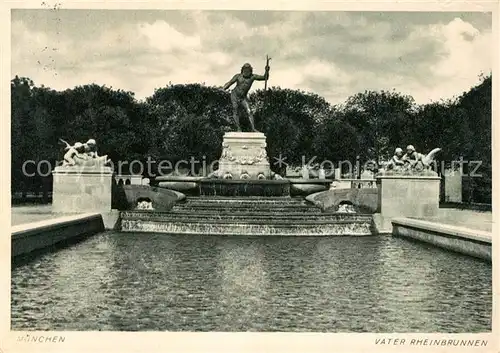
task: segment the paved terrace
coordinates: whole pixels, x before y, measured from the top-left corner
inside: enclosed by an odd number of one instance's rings
[[[455,226],[464,227],[488,232],[492,232],[492,212],[488,211],[462,210],[458,209],[446,208],[439,208],[439,216],[435,219],[429,219],[429,221],[447,224]]]
[[[52,205],[28,205],[26,206],[13,206],[11,209],[11,225],[13,226],[21,224],[36,222],[45,220],[58,218],[66,216],[61,214],[52,214],[51,211]]]

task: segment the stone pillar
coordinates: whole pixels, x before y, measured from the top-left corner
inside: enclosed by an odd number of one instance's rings
[[[392,233],[392,228],[391,219],[398,217],[411,217],[425,219],[432,219],[438,215],[439,207],[440,178],[436,175],[383,175],[377,176],[378,200],[378,212],[374,215],[374,219],[377,229],[381,233]]]
[[[143,179],[142,175],[130,175],[131,185],[141,185],[142,183],[142,179]]]
[[[266,138],[264,134],[259,132],[227,132],[223,138],[223,148],[222,155],[219,161],[219,173],[221,177],[226,173],[230,173],[233,179],[240,179],[241,175],[244,171],[248,173],[251,179],[257,179],[258,174],[262,173],[266,178],[270,177],[271,172],[266,150]]]
[[[462,203],[462,174],[460,171],[446,170],[444,178],[445,178],[444,182],[445,192],[445,202],[451,202]]]
[[[334,171],[334,180],[340,180],[341,178],[341,169],[339,168],[335,168]]]
[[[60,166],[55,168],[53,172],[53,193],[52,212],[59,213],[107,212],[112,211],[111,200],[112,194],[113,172],[110,167],[83,167],[79,166],[67,167]]]

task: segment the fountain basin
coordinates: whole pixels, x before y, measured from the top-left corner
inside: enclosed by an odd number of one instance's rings
[[[181,175],[179,176],[159,176],[155,177],[155,181],[162,182],[197,182],[201,180],[205,179],[205,177],[199,176],[185,176]]]
[[[177,176],[159,176],[155,178],[155,182],[157,182],[159,187],[177,191],[181,192],[197,190],[199,181],[204,179],[204,177]]]
[[[180,181],[163,181],[158,183],[159,187],[177,191],[182,192],[196,190],[198,187],[198,183],[196,182]]]
[[[199,181],[207,178],[203,177],[177,176],[159,176],[155,178],[155,183],[161,188],[172,190],[183,193],[189,195],[199,195]]]
[[[325,179],[293,179],[289,182],[291,182],[291,194],[294,196],[307,196],[311,194],[319,192],[328,190],[333,180]]]
[[[274,196],[290,196],[290,180],[242,180],[220,179],[206,179],[199,182],[200,192],[200,196],[265,196],[269,197]]]

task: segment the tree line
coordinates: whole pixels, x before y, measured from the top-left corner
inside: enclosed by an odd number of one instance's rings
[[[196,84],[171,84],[155,90],[153,95],[142,101],[136,100],[132,92],[91,84],[60,91],[37,85],[29,78],[16,76],[11,82],[11,121],[12,189],[17,190],[26,186],[40,184],[39,171],[46,175],[62,156],[63,150],[58,138],[73,142],[93,138],[97,140],[99,151],[115,162],[150,159],[175,161],[193,158],[211,163],[220,157],[223,134],[232,129],[230,95],[219,88]],[[367,91],[353,95],[341,104],[333,105],[315,93],[278,87],[256,90],[250,94],[249,99],[254,111],[256,127],[267,135],[269,159],[284,157],[285,162],[297,166],[314,156],[319,164],[322,160],[336,161],[381,161],[390,159],[395,148],[413,144],[419,152],[426,153],[436,147],[443,148],[439,158],[447,162],[459,159],[481,161],[481,178],[473,178],[475,194],[470,197],[477,202],[491,202],[491,75],[481,77],[481,83],[455,98],[426,104],[416,104],[413,98],[395,91]],[[35,165],[43,160],[47,162],[36,171]],[[26,160],[35,162],[27,167]],[[27,178],[26,173],[36,175]]]

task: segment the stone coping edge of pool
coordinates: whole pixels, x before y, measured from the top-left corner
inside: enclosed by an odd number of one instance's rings
[[[393,218],[392,223],[393,228],[392,235],[405,238],[409,238],[434,245],[449,250],[489,261],[492,259],[491,253],[492,237],[489,232],[462,227],[410,218]]]
[[[100,213],[87,213],[78,215],[64,216],[48,220],[22,224],[11,227],[11,257],[13,258],[52,247],[59,243],[76,241],[85,237],[97,234],[105,230],[103,218]]]
[[[492,240],[492,236],[490,232],[463,227],[440,223],[416,219],[408,218],[392,218],[392,224],[403,225],[411,227],[415,227],[426,230],[434,232],[443,233],[452,236],[462,238],[466,238],[477,241],[491,244]]]
[[[83,213],[85,214],[65,215],[61,214],[61,217],[54,218],[45,220],[26,223],[19,224],[11,227],[11,232],[12,236],[24,235],[29,233],[33,231],[37,232],[46,230],[47,229],[52,229],[56,227],[63,227],[67,225],[73,224],[74,222],[85,221],[91,218],[96,217],[101,217],[101,213]]]

